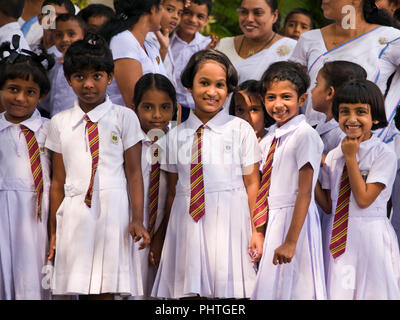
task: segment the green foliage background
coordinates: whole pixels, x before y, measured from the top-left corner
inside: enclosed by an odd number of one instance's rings
[[[237,8],[239,8],[241,0],[213,0],[213,7],[211,19],[203,32],[205,34],[217,34],[220,38],[228,36],[237,35],[242,33],[238,25],[238,21]],[[279,0],[279,10],[281,14],[281,25],[283,25],[284,19],[290,10],[297,7],[304,8],[310,11],[314,18],[314,27],[316,28],[320,27],[324,20],[321,8],[322,0]]]

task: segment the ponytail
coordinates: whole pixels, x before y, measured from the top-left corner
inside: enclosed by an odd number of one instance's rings
[[[375,1],[376,0],[364,0],[363,3],[363,13],[365,21],[371,24],[376,24],[384,26],[394,26],[394,22],[392,18],[388,12],[386,10],[380,9],[376,6]]]

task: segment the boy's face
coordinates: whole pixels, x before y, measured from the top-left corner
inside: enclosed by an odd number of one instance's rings
[[[52,9],[54,9],[55,15],[53,16],[52,17],[51,12],[47,11],[42,8],[43,12],[38,15],[38,21],[43,28],[43,38],[45,38],[45,43],[48,43],[49,48],[50,47],[55,44],[54,36],[54,32],[55,30],[53,24],[54,23],[55,25],[55,20],[59,15],[68,13],[68,11],[64,5],[60,6],[55,4],[51,4]]]
[[[288,20],[285,26],[284,30],[285,36],[298,40],[301,34],[310,30],[311,30],[311,22],[309,17],[305,15],[299,13],[297,14],[293,14]]]
[[[191,2],[190,6],[184,9],[180,25],[179,26],[180,31],[188,35],[192,36],[201,30],[207,24],[209,16],[208,15],[208,9],[206,4],[199,5]]]
[[[58,50],[63,54],[64,54],[72,43],[76,41],[84,38],[84,34],[82,28],[76,20],[70,20],[66,21],[58,21],[56,25],[55,36],[55,44]]]
[[[179,24],[180,23],[183,12],[184,5],[182,1],[178,0],[166,0],[163,4],[163,13],[161,21],[161,25],[162,29],[168,29],[169,32],[172,32]]]

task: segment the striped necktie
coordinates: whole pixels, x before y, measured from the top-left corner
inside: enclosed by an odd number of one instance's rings
[[[90,118],[85,114],[86,125],[88,136],[89,145],[92,159],[92,163],[91,176],[89,187],[86,194],[84,201],[89,208],[91,208],[92,197],[93,191],[94,179],[98,164],[99,154],[99,138],[98,131],[97,122],[91,122]]]
[[[202,137],[204,129],[204,125],[201,125],[197,130],[193,143],[192,148],[191,168],[190,175],[191,190],[190,205],[189,213],[197,223],[205,213],[205,207],[204,184],[203,177],[202,154]]]
[[[31,167],[31,170],[34,182],[35,187],[35,191],[38,197],[37,200],[37,204],[38,216],[41,222],[42,213],[41,209],[43,193],[43,179],[39,147],[33,131],[23,125],[19,125],[25,137],[27,144]]]
[[[339,193],[334,219],[330,244],[329,248],[334,259],[335,259],[344,253],[345,251],[347,237],[348,217],[349,207],[349,203],[351,191],[347,169],[346,164],[343,169],[340,186]]]
[[[152,239],[154,235],[155,227],[155,223],[157,218],[158,204],[159,194],[160,172],[160,164],[158,160],[158,147],[151,146],[152,149],[153,159],[150,176],[149,193],[149,229],[150,238]]]
[[[271,183],[271,178],[273,158],[277,143],[278,139],[274,138],[273,140],[267,156],[266,162],[263,169],[260,189],[258,190],[256,204],[256,209],[254,210],[252,219],[253,223],[256,228],[263,226],[267,222],[268,214],[268,196]]]

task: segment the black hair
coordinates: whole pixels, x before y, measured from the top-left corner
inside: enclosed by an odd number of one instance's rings
[[[86,25],[83,19],[79,16],[72,14],[60,14],[56,19],[56,23],[61,22],[72,21],[76,21],[79,25],[82,30],[83,34],[87,33],[86,32]]]
[[[161,0],[114,0],[114,5],[116,16],[105,23],[101,29],[100,33],[106,40],[108,44],[113,36],[131,28],[138,22],[141,16],[147,13],[150,13],[152,8],[156,6],[158,10],[160,8]]]
[[[191,2],[196,4],[199,5],[205,5],[207,6],[208,16],[211,14],[212,10],[212,1],[210,0],[191,0]]]
[[[73,73],[79,72],[83,70],[90,70],[103,71],[110,75],[114,70],[114,63],[111,51],[106,42],[102,37],[96,34],[88,32],[88,33],[83,40],[79,40],[71,44],[65,53],[63,67],[65,74],[68,80]]]
[[[310,27],[312,30],[314,26],[313,23],[313,17],[311,13],[311,12],[306,9],[302,8],[294,8],[288,13],[284,21],[284,27],[286,27],[288,20],[295,14],[301,14],[307,16],[310,20]]]
[[[375,0],[363,0],[363,10],[364,20],[369,23],[372,24],[376,24],[384,26],[393,26],[395,25],[394,20],[386,10],[378,8],[375,3]]]
[[[367,80],[367,72],[363,67],[358,64],[351,62],[338,60],[325,63],[323,67],[320,70],[320,71],[328,86],[333,86],[336,92],[345,82],[351,80]]]
[[[343,85],[337,92],[333,100],[332,111],[334,117],[337,122],[339,118],[339,106],[344,103],[349,104],[367,104],[370,106],[372,121],[378,121],[378,124],[372,124],[372,130],[386,127],[388,124],[385,112],[385,104],[383,95],[377,85],[368,80],[350,80]]]
[[[290,81],[296,88],[298,98],[306,92],[310,85],[310,79],[304,69],[300,64],[290,61],[279,61],[281,62],[276,62],[270,65],[268,69],[265,71],[260,80],[261,84],[260,91],[262,96],[265,97],[266,92],[271,83],[275,81]]]
[[[264,127],[268,128],[270,126],[275,123],[275,121],[267,112],[261,95],[260,94],[260,82],[256,80],[246,80],[238,86],[235,90],[232,95],[231,100],[229,107],[229,114],[232,115],[236,115],[235,112],[235,99],[236,93],[237,95],[239,91],[245,91],[248,95],[256,97],[258,97],[263,110],[264,116]]]
[[[96,4],[98,3],[94,4],[91,4],[86,7],[80,11],[79,10],[78,16],[80,16],[85,22],[86,23],[88,22],[89,18],[94,17],[103,16],[107,18],[107,20],[111,20],[110,19],[115,17],[115,13],[113,9],[111,7],[101,4]]]
[[[173,85],[169,79],[165,76],[161,74],[155,73],[147,73],[140,78],[135,85],[134,92],[134,97],[133,102],[136,111],[140,103],[145,92],[150,89],[156,89],[167,93],[173,103],[173,118],[175,117],[177,110],[177,104],[176,91]]]
[[[45,52],[39,55],[27,50],[24,50],[25,54],[18,53],[16,50],[12,50],[11,47],[10,42],[3,42],[0,47],[0,88],[2,88],[8,79],[20,79],[28,81],[31,78],[40,88],[40,96],[46,95],[50,90],[50,82],[47,75],[47,71],[55,64],[53,56],[48,54]],[[47,69],[42,64],[43,60],[47,60]],[[3,54],[7,52],[10,54],[7,57]]]
[[[25,0],[0,0],[0,12],[2,12],[5,16],[17,19],[21,16],[25,4]]]
[[[281,16],[278,5],[278,0],[264,0],[266,3],[271,9],[271,11],[272,13],[278,10],[278,14],[277,21],[273,24],[272,29],[274,32],[279,33],[280,33]],[[242,2],[244,1],[240,1],[240,5]]]
[[[74,15],[75,13],[75,8],[71,0],[44,0],[43,5],[42,3],[42,8],[47,5],[53,5],[51,4],[57,5],[61,7],[65,7],[68,13]]]
[[[181,75],[181,79],[182,85],[186,88],[191,89],[193,86],[193,81],[196,74],[200,65],[210,60],[215,61],[221,64],[224,68],[226,72],[226,83],[228,90],[228,94],[234,91],[237,85],[238,81],[238,75],[236,70],[227,56],[223,53],[219,51],[212,49],[206,49],[197,52],[193,54]]]
[[[395,127],[399,130],[400,130],[400,105],[398,105],[396,109],[396,112],[394,118]]]

